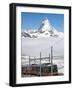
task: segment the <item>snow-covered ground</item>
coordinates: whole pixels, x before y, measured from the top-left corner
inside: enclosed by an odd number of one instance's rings
[[[49,55],[51,51],[51,46],[53,46],[53,56],[59,56],[59,58],[53,58],[53,63],[57,64],[59,69],[57,70],[61,73],[63,73],[64,72],[64,38],[56,38],[52,37],[48,38],[23,38],[22,36],[22,45],[21,43],[22,50],[21,48],[22,55],[21,53],[22,57],[22,66],[28,64],[29,64],[29,55],[30,57],[30,58],[34,59],[35,58],[39,58],[40,56],[40,51],[41,53],[41,57],[49,57]],[[39,64],[39,60],[37,60],[33,61],[35,60],[31,61],[31,64],[36,63],[34,64]],[[47,63],[50,61],[47,59],[45,59],[40,62],[42,63]],[[63,58],[61,58],[62,56]]]

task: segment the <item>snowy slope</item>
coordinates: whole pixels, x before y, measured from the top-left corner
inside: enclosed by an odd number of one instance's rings
[[[27,30],[29,31],[25,30],[22,32],[22,36],[27,37],[35,38],[39,38],[46,37],[44,38],[49,37],[63,37],[64,36],[62,32],[58,32],[53,26],[47,18],[47,16],[41,23],[40,28],[39,26],[38,30]]]

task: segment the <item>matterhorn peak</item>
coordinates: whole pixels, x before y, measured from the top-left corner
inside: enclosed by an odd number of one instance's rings
[[[46,16],[45,18],[41,23],[41,27],[40,25],[39,31],[43,32],[46,31],[51,31],[52,30],[52,26],[50,22]]]
[[[22,36],[32,38],[39,38],[46,37],[44,38],[49,37],[63,37],[64,36],[63,33],[56,30],[50,21],[46,16],[42,21],[40,27],[36,30],[29,30],[29,33],[28,31],[22,32]]]
[[[45,18],[42,22],[42,24],[50,24],[50,22],[46,16]]]

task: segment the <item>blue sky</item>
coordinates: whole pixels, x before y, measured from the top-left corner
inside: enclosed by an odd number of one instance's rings
[[[21,15],[21,28],[22,30],[27,29],[38,29],[39,28],[42,21],[46,16],[50,21],[51,23],[55,28],[56,29],[59,31],[64,32],[64,14],[57,14],[43,13],[32,13],[26,12],[22,12]]]

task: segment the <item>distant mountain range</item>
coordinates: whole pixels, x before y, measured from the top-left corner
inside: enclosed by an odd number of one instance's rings
[[[47,17],[41,22],[41,23],[40,27],[36,30],[24,30],[21,32],[21,36],[25,38],[25,37],[34,38],[40,38],[45,37],[43,38],[50,37],[63,37],[64,36],[63,32],[60,32],[53,27],[52,22],[51,24]]]

